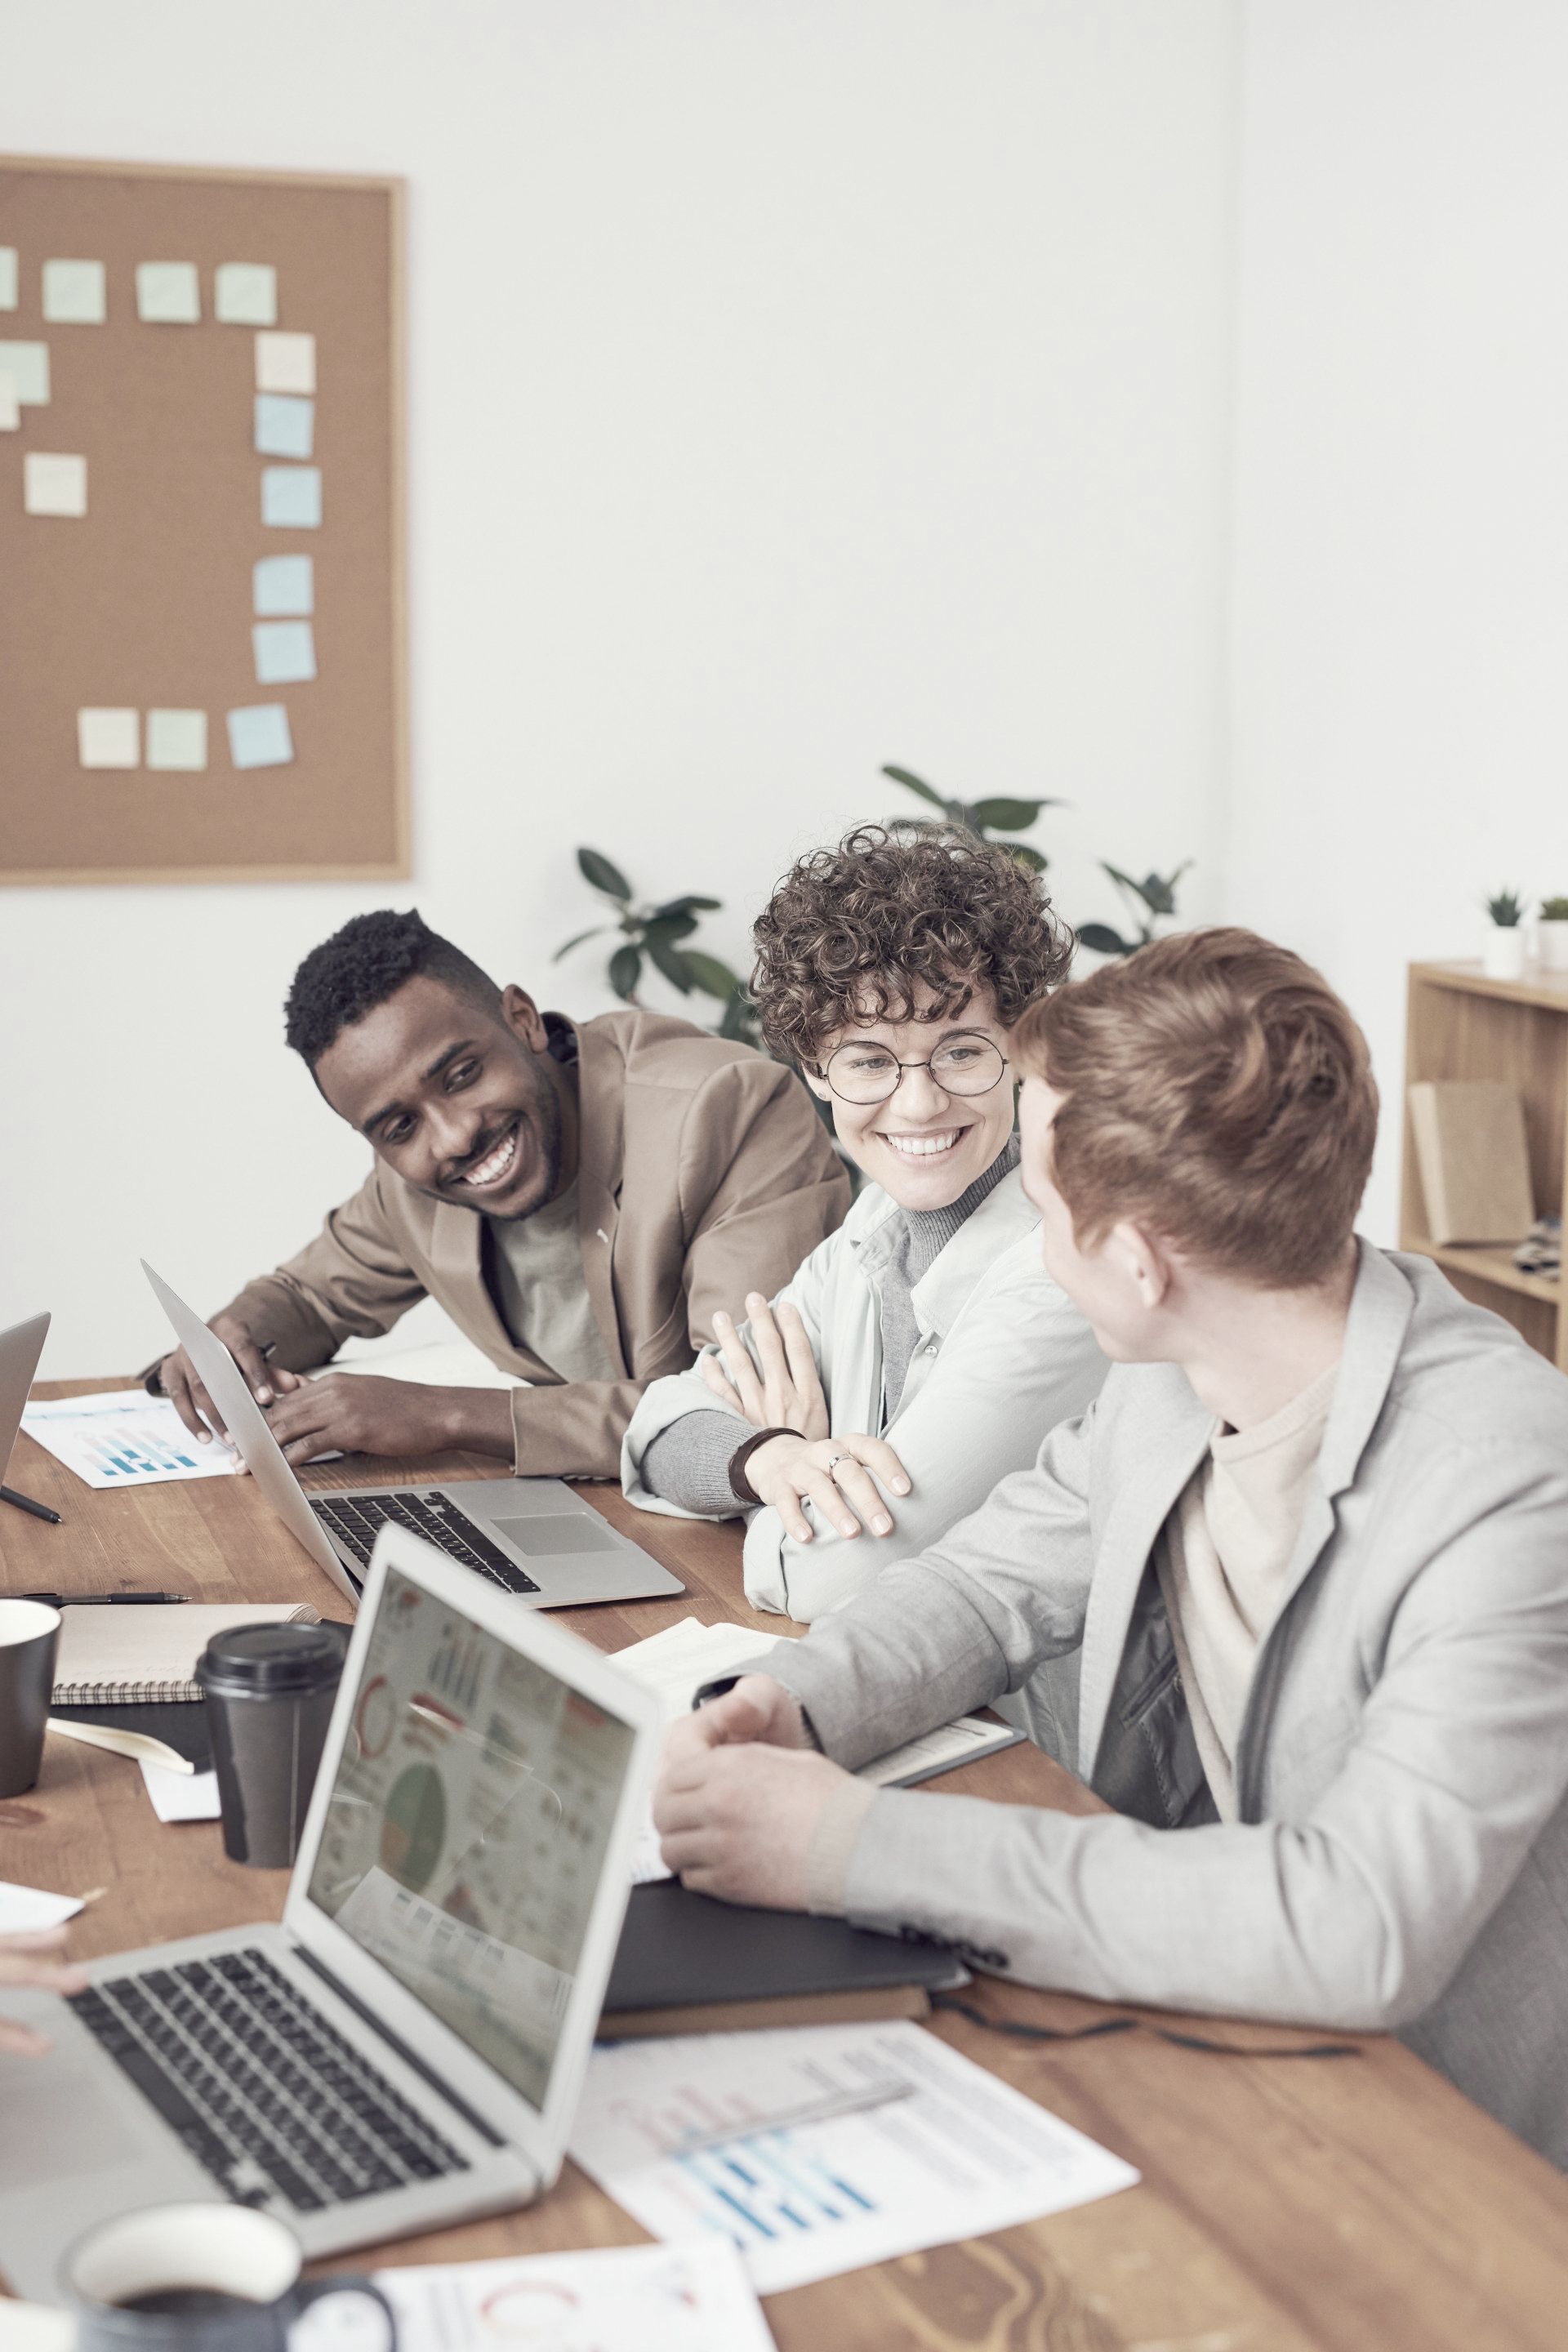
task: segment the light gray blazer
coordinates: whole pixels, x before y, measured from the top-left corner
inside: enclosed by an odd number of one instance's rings
[[[827,1753],[851,1767],[1005,1691],[1019,1692],[1034,1734],[1119,1810],[1095,1819],[914,1792],[879,1792],[863,1821],[849,1861],[846,1907],[858,1923],[946,1937],[976,1961],[1023,1980],[1105,1998],[1350,2029],[1394,2029],[1473,2098],[1560,2164],[1568,2162],[1568,1382],[1500,1319],[1465,1302],[1429,1261],[1362,1245],[1342,1368],[1284,1601],[1263,1639],[1235,1757],[1240,1820],[1219,1823],[1199,1763],[1151,1557],[1164,1520],[1206,1450],[1215,1423],[1173,1366],[1117,1367],[1094,1406],[949,1535],[764,1664],[802,1699]]]

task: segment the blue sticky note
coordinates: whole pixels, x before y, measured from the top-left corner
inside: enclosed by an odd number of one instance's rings
[[[236,769],[244,770],[290,763],[294,756],[287,709],[278,704],[238,708],[226,712],[226,720],[232,761]]]
[[[255,449],[259,454],[295,459],[310,459],[313,453],[313,400],[264,393],[255,395]]]
[[[288,555],[261,559],[253,566],[253,610],[258,616],[310,615],[313,613],[313,559],[307,555]]]
[[[291,683],[313,680],[317,675],[311,623],[303,619],[259,622],[252,629],[257,679],[260,683]]]
[[[319,467],[268,467],[263,469],[261,479],[261,518],[264,525],[286,528],[319,529],[321,520],[321,475]]]

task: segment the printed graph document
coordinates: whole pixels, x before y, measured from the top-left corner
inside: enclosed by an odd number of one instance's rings
[[[206,1445],[198,1444],[184,1427],[171,1402],[133,1390],[29,1403],[22,1414],[22,1428],[92,1488],[102,1489],[235,1475],[240,1460],[234,1449],[215,1438]]]
[[[1096,2200],[1138,2182],[1135,2169],[909,2021],[805,2029],[605,2046],[595,2051],[571,2154],[634,2219],[660,2239],[678,2243],[700,2231],[721,2234],[741,2252],[756,2292],[765,2295],[922,2249],[990,2232]],[[637,2114],[700,2097],[714,2040],[723,2041],[725,2067],[742,2060],[748,2043],[762,2065],[783,2042],[807,2054],[815,2044],[838,2074],[861,2067],[898,2075],[907,2095],[826,2120],[761,2131],[677,2156],[634,2157]]]
[[[770,1637],[730,1622],[710,1626],[689,1614],[645,1640],[615,1653],[616,1664],[660,1696],[668,1722],[689,1711],[699,1686],[746,1665],[763,1662]],[[863,1765],[857,1776],[878,1787],[910,1786],[1018,1743],[1023,1735],[1006,1725],[965,1717]],[[645,1820],[633,1852],[631,1873],[634,1884],[650,1883],[671,1875],[663,1864],[650,1811]]]
[[[374,2273],[374,2282],[391,2300],[398,2320],[400,2352],[520,2352],[531,2346],[542,2352],[773,2352],[773,2341],[741,2261],[724,2239],[711,2234],[681,2244],[609,2249],[461,2264],[395,2268]]]

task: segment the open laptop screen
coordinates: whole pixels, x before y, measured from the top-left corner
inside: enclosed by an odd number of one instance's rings
[[[388,1567],[309,1885],[309,1896],[532,2104],[542,2105],[635,1737],[632,1728],[461,1612]]]

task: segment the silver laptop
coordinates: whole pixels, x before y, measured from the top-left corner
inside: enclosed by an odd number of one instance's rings
[[[391,1526],[378,1538],[280,1925],[245,1926],[91,1962],[83,1994],[6,1993],[0,2006],[53,2038],[46,2058],[0,2057],[0,2265],[23,2296],[56,2297],[61,2252],[89,2225],[120,2211],[169,2200],[227,2199],[268,2210],[289,2222],[312,2257],[525,2205],[558,2175],[628,1900],[632,1851],[661,1732],[661,1703],[585,1644]]]
[[[4,1480],[51,1318],[46,1312],[0,1332],[0,1483]]]
[[[227,1349],[144,1260],[142,1269],[264,1497],[306,1550],[352,1602],[357,1596],[379,1529],[390,1522],[422,1536],[447,1555],[539,1609],[679,1594],[685,1586],[559,1479],[513,1478],[306,1495]]]

